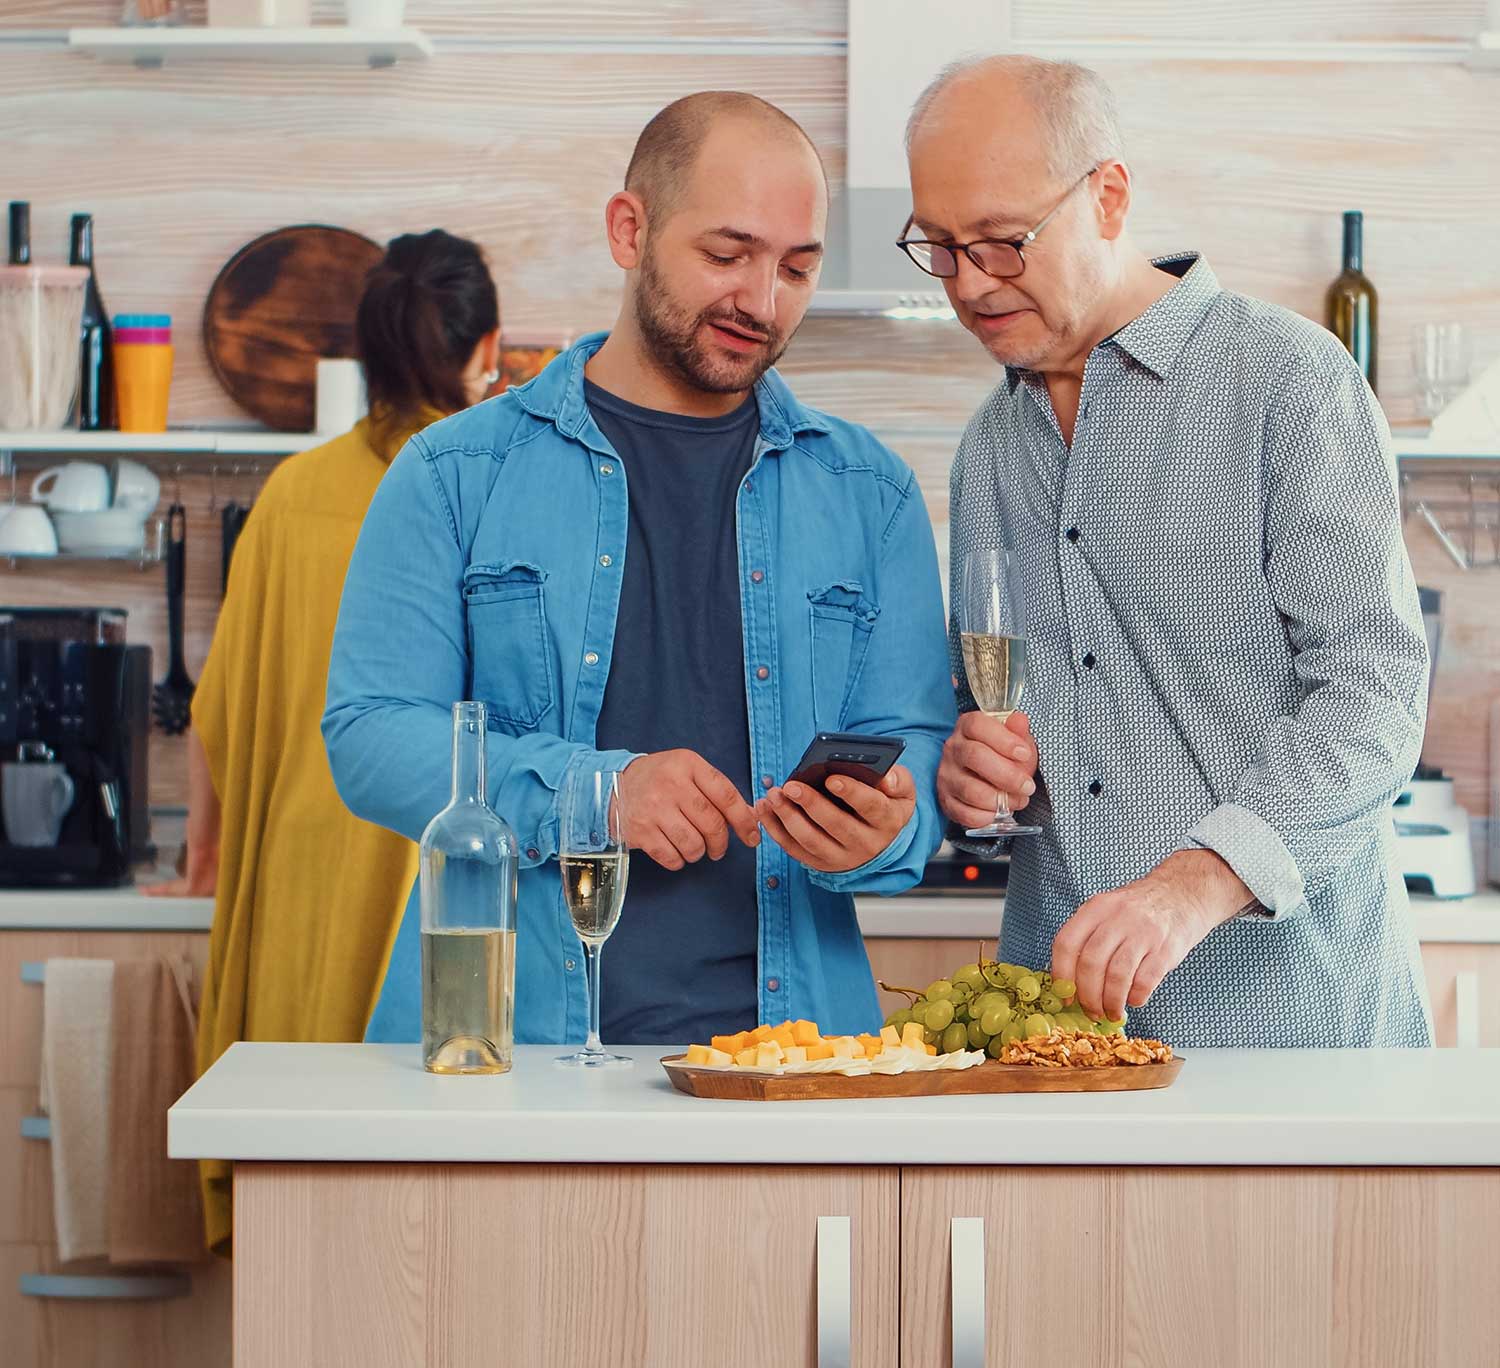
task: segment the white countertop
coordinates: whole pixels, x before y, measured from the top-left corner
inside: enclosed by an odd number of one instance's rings
[[[169,1154],[175,1158],[312,1161],[743,1163],[1500,1166],[1500,1050],[1348,1051],[1205,1050],[1189,1052],[1178,1080],[1168,1089],[1116,1094],[1043,1094],[778,1103],[701,1100],[675,1092],[656,1060],[676,1047],[628,1047],[635,1069],[587,1075],[553,1064],[562,1046],[521,1046],[512,1073],[491,1077],[439,1077],[423,1071],[417,1046],[238,1043],[227,1052],[169,1112]]]
[[[211,898],[147,898],[134,887],[88,890],[0,890],[0,929],[38,930],[207,931],[212,926],[214,904]],[[857,897],[857,914],[864,936],[881,938],[992,940],[998,935],[1005,900],[993,894],[926,895],[916,893],[886,897]],[[1418,938],[1426,942],[1500,943],[1500,890],[1487,888],[1471,898],[1445,901],[1423,896],[1411,898]],[[170,878],[166,870],[155,877]]]

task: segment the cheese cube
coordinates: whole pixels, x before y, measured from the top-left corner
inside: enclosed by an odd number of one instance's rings
[[[744,1067],[755,1067],[756,1046],[750,1046],[734,1054],[734,1064]]]
[[[710,1048],[708,1052],[708,1058],[705,1062],[710,1065],[722,1067],[732,1064],[732,1058],[729,1053],[716,1049]]]
[[[755,1047],[755,1067],[759,1069],[773,1069],[781,1063],[784,1056],[781,1047],[775,1041],[766,1041]]]
[[[713,1052],[710,1047],[698,1044],[692,1044],[688,1048],[683,1062],[690,1065],[700,1065],[709,1062],[709,1057]]]
[[[711,1048],[731,1054],[737,1053],[741,1049],[745,1048],[746,1044],[744,1031],[730,1035],[714,1035],[711,1040]]]
[[[784,1024],[773,1029],[770,1039],[780,1045],[784,1050],[796,1044],[791,1026]]]
[[[937,1049],[935,1045],[929,1044],[925,1044],[924,1048],[927,1055],[934,1056],[937,1054]]]
[[[879,1057],[884,1048],[884,1042],[880,1037],[866,1035],[859,1038],[864,1048],[865,1057],[871,1059]]]
[[[826,1040],[820,1040],[816,1044],[806,1047],[806,1056],[809,1061],[813,1061],[832,1058],[834,1053],[832,1044]]]
[[[807,1047],[794,1045],[785,1050],[785,1063],[790,1064],[807,1062]]]
[[[915,1022],[907,1022],[901,1032],[900,1042],[903,1047],[911,1049],[922,1049],[925,1043],[924,1031],[922,1026]]]
[[[851,1037],[845,1036],[831,1038],[830,1043],[832,1047],[833,1056],[837,1058],[855,1058],[857,1043]],[[859,1054],[862,1058],[862,1049]]]
[[[817,1043],[820,1038],[818,1025],[814,1022],[806,1020],[798,1020],[792,1023],[792,1031],[795,1044],[799,1046],[809,1046]]]
[[[763,1024],[756,1027],[749,1035],[746,1044],[760,1044],[770,1039],[773,1027]]]
[[[879,1038],[886,1047],[898,1047],[901,1043],[900,1034],[895,1027],[887,1025],[882,1027]]]

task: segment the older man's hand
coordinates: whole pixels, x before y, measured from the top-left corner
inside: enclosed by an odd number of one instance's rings
[[[1053,943],[1051,969],[1055,978],[1075,981],[1078,1003],[1093,1017],[1119,1021],[1128,1007],[1143,1006],[1160,983],[1213,929],[1255,903],[1254,896],[1228,865],[1212,850],[1176,851],[1142,879],[1086,900],[1060,930]]]
[[[1037,789],[1033,778],[1038,764],[1038,751],[1029,731],[1029,720],[1023,712],[1014,712],[1005,720],[979,712],[961,714],[956,727],[944,747],[936,787],[944,815],[965,829],[984,828],[995,819],[998,796],[1003,793],[1012,812],[1022,810]]]

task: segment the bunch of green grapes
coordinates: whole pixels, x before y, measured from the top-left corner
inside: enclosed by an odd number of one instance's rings
[[[983,961],[964,965],[947,978],[934,981],[907,1006],[892,1013],[884,1023],[901,1031],[909,1021],[922,1027],[925,1041],[945,1054],[960,1050],[985,1050],[993,1059],[1011,1041],[1047,1035],[1058,1029],[1104,1035],[1123,1034],[1126,1022],[1092,1019],[1074,1002],[1076,987],[1070,980],[1054,979],[1049,972],[1006,963]]]

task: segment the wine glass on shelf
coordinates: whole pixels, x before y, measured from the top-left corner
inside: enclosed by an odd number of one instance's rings
[[[582,766],[568,770],[560,797],[559,858],[564,895],[576,931],[582,943],[586,962],[589,1020],[587,1039],[582,1049],[557,1059],[559,1065],[589,1068],[631,1067],[634,1060],[607,1051],[600,1041],[600,959],[604,944],[618,923],[628,880],[629,850],[624,838],[624,824],[618,772]]]
[[[1027,649],[1024,607],[1019,560],[1012,549],[971,549],[964,558],[961,575],[958,614],[963,661],[970,691],[981,711],[1003,722],[1020,707],[1025,690]],[[986,827],[967,830],[965,835],[982,838],[1039,833],[1040,827],[1016,822],[1003,790],[997,792],[995,819]]]

